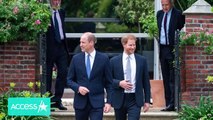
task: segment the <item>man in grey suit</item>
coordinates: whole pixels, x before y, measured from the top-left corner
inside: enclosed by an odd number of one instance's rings
[[[75,113],[76,120],[102,120],[103,118],[103,111],[105,112],[109,112],[111,108],[111,104],[112,84],[112,77],[109,64],[109,60],[108,56],[95,50],[94,46],[96,42],[96,39],[94,35],[90,32],[85,32],[81,37],[80,41],[80,45],[82,52],[78,54],[73,57],[69,68],[67,80],[68,87],[75,91],[74,101],[74,105]],[[104,101],[104,94],[105,96],[104,87],[106,90],[107,95],[106,104]]]
[[[122,45],[124,50],[122,54],[119,55],[112,58],[111,57],[110,63],[112,71],[113,81],[113,87],[114,89],[112,97],[112,106],[114,107],[116,120],[126,120],[128,117],[128,120],[139,120],[140,118],[141,107],[143,106],[143,108],[144,112],[148,111],[149,107],[150,99],[150,84],[148,72],[148,68],[146,59],[142,56],[134,53],[136,48],[136,38],[134,35],[128,34],[130,35],[123,36],[121,40]]]

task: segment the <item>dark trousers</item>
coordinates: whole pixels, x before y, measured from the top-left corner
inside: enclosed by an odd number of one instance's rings
[[[165,96],[166,106],[174,106],[174,91],[175,85],[173,84],[175,84],[174,80],[175,82],[174,65],[173,67],[174,58],[173,47],[164,45],[160,45],[160,59],[162,72],[163,78],[164,88]]]
[[[76,120],[102,120],[103,118],[103,107],[99,108],[93,108],[90,103],[88,99],[88,102],[85,108],[83,109],[75,109],[75,116]]]
[[[52,85],[52,72],[54,64],[56,65],[57,69],[57,76],[55,86],[55,91],[54,96],[55,97],[51,98],[51,102],[61,102],[61,99],[63,95],[65,86],[66,86],[66,80],[68,67],[68,63],[67,54],[64,48],[60,49],[58,51],[52,54],[47,54],[47,63],[46,61],[47,67],[46,80],[46,90],[51,93],[52,93],[51,89]],[[54,50],[52,51],[54,52]]]
[[[141,107],[137,106],[135,98],[135,94],[133,93],[125,93],[124,100],[124,102],[121,108],[119,109],[115,109],[115,114],[116,120],[139,120],[140,118]]]

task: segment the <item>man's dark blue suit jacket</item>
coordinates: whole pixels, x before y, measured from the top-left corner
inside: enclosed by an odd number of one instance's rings
[[[150,89],[150,84],[149,79],[147,62],[145,58],[137,54],[135,54],[136,64],[136,85],[135,92],[136,104],[141,107],[142,106],[144,105],[144,102],[149,103],[150,103],[150,94],[151,96]],[[122,54],[118,55],[120,56],[113,57],[110,61],[112,71],[113,81],[113,87],[114,89],[112,97],[112,105],[115,109],[119,109],[122,105],[124,101],[124,89],[119,86],[119,82],[122,80],[124,80],[123,66],[122,59]]]
[[[185,16],[182,15],[181,11],[180,11],[175,8],[172,9],[172,10],[169,26],[168,37],[169,41],[169,45],[173,46],[175,43],[174,44],[175,32],[177,30],[181,30],[183,28],[185,21]],[[157,12],[157,22],[159,30],[159,37],[160,39],[161,27],[164,14],[163,10],[161,10]]]
[[[80,109],[84,109],[84,108],[88,102],[90,102],[92,106],[92,107],[97,108],[103,107],[105,102],[104,103],[104,99],[105,93],[104,88],[106,89],[107,97],[107,103],[111,104],[112,84],[112,77],[110,69],[110,65],[108,56],[104,54],[97,51],[96,52],[95,59],[93,65],[90,76],[90,78],[87,77],[85,62],[85,53],[83,52],[78,54],[73,57],[70,66],[67,79],[67,83],[70,88],[75,91],[74,102],[74,108]],[[80,85],[88,88],[90,92],[86,95],[84,96],[77,92]]]

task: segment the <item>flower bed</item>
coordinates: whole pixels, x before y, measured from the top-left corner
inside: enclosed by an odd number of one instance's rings
[[[213,33],[209,33],[208,31],[205,31],[202,29],[198,30],[197,32],[193,33],[181,33],[180,44],[180,46],[193,45],[197,46],[201,46],[204,47],[204,51],[208,54],[213,54]]]
[[[48,5],[41,2],[37,0],[1,0],[0,3],[0,43],[3,42],[7,42],[15,40],[20,40],[18,39],[25,40],[33,41],[37,40],[38,36],[39,33],[46,32],[49,24],[50,22],[50,11]]]

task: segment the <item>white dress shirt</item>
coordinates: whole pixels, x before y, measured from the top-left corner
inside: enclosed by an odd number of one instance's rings
[[[164,25],[165,14],[166,16],[165,12],[164,14],[161,25],[160,41],[161,46],[162,45],[166,45],[166,36],[167,38],[167,45],[169,45],[169,41],[168,37],[169,27],[170,20],[172,11],[172,8],[168,13],[167,17],[167,21],[166,28],[167,34],[165,34]]]
[[[136,62],[134,54],[128,55],[125,53],[123,53],[123,59],[122,57],[123,67],[124,78],[126,81],[126,66],[128,57],[130,57],[131,72],[131,78],[130,83],[133,84],[133,89],[129,90],[126,90],[123,92],[128,93],[135,93],[135,88],[136,78],[135,80],[136,72]]]
[[[61,40],[64,40],[64,36],[63,32],[61,19],[59,14],[58,10],[52,10],[52,19],[55,26],[54,16],[54,12],[56,12],[56,19],[58,20],[58,24],[60,36]]]

